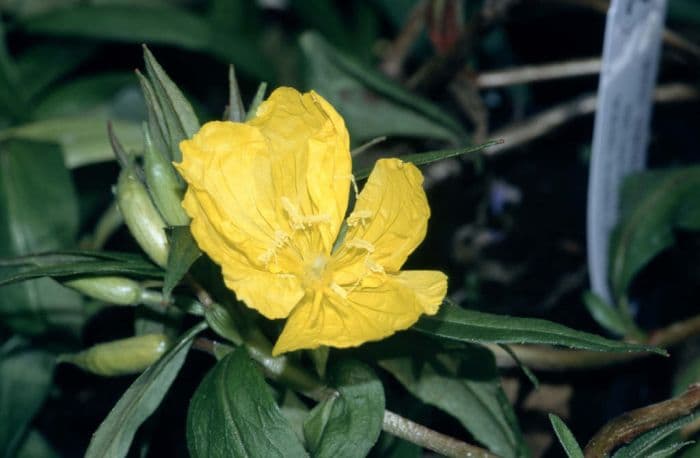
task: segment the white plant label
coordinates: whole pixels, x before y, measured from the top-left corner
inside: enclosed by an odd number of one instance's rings
[[[624,177],[645,168],[649,123],[656,79],[667,0],[612,0],[607,17],[603,55],[603,63],[599,83],[588,191],[587,226],[587,244],[589,272],[593,291],[612,304],[612,298],[609,282],[609,244],[611,233],[618,220],[619,192]]]

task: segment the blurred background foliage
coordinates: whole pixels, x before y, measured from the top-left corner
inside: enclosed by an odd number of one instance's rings
[[[126,231],[104,232],[115,215],[111,189],[118,172],[105,130],[110,119],[124,147],[137,154],[142,146],[141,123],[147,116],[134,70],[142,67],[142,43],[146,43],[193,104],[201,120],[222,118],[228,95],[227,65],[234,64],[245,102],[251,101],[260,82],[317,90],[334,104],[346,119],[355,148],[380,136],[388,139],[356,155],[355,160],[368,166],[379,155],[398,155],[504,138],[507,143],[480,156],[442,161],[423,170],[433,213],[428,238],[410,262],[450,273],[450,293],[457,303],[486,311],[543,317],[589,331],[614,334],[616,324],[598,325],[580,299],[587,286],[585,263],[585,203],[592,124],[591,111],[572,106],[596,92],[596,70],[561,79],[494,84],[499,69],[596,58],[602,50],[605,0],[359,0],[350,2],[318,0],[0,0],[0,258],[75,247],[137,251]],[[132,378],[101,379],[67,366],[54,367],[54,355],[132,333],[133,309],[104,309],[47,278],[0,288],[0,451],[9,457],[81,456],[94,430]],[[623,411],[669,397],[676,376],[686,383],[698,373],[698,342],[690,340],[665,361],[658,358],[590,372],[543,373],[541,390],[535,391],[518,372],[504,371],[504,385],[515,405],[528,443],[538,455],[559,456],[545,412],[557,412],[579,437],[587,438],[608,419]],[[683,167],[697,162],[700,154],[700,105],[697,94],[700,71],[700,3],[694,0],[671,0],[659,83],[673,85],[665,103],[656,106],[650,148],[650,167]],[[696,314],[699,283],[697,221],[684,225],[668,210],[651,232],[666,231],[668,242],[659,246],[643,245],[646,261],[632,265],[623,282],[637,326],[651,330]],[[156,415],[138,435],[133,456],[186,456],[183,400],[190,397],[208,361],[197,354]],[[460,437],[469,437],[457,421],[427,404],[417,403],[416,412],[427,424]],[[697,186],[670,200],[697,209]],[[417,449],[408,447],[401,456],[416,456]],[[561,114],[559,122],[545,116]]]

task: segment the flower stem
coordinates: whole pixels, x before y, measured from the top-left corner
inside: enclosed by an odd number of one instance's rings
[[[484,449],[466,443],[423,426],[390,411],[386,410],[384,415],[383,426],[383,430],[388,433],[400,438],[411,442],[440,454],[450,457],[498,458],[496,455]]]

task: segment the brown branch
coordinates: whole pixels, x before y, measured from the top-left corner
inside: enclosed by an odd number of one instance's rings
[[[399,78],[402,72],[404,62],[411,48],[420,35],[425,25],[425,19],[428,2],[427,0],[421,0],[415,5],[407,18],[403,28],[395,40],[391,43],[383,54],[383,60],[380,65],[380,68],[383,73],[392,78]]]
[[[512,124],[489,134],[490,138],[501,138],[505,140],[503,144],[495,145],[484,151],[484,156],[493,156],[522,145],[542,136],[576,118],[594,113],[597,105],[597,98],[596,94],[589,94],[556,106],[535,115],[523,121]],[[681,83],[669,83],[657,87],[653,99],[658,103],[676,102],[696,99],[700,96],[700,92],[692,86]]]
[[[585,458],[600,458],[606,456],[617,447],[628,443],[642,434],[655,428],[692,413],[700,406],[700,384],[694,384],[689,387],[686,392],[675,398],[641,408],[625,413],[609,422],[598,431],[590,441],[584,451]]]
[[[594,58],[580,59],[537,65],[529,65],[501,70],[485,72],[480,73],[476,78],[476,85],[481,89],[491,88],[551,80],[556,79],[595,75],[600,72],[601,64],[601,59],[596,57]]]

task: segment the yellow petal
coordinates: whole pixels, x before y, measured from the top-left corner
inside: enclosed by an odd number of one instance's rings
[[[329,253],[334,242],[347,209],[351,172],[351,162],[349,146],[349,136],[343,120],[330,104],[313,91],[302,94],[292,88],[283,87],[276,89],[258,109],[256,117],[248,123],[259,130],[269,146],[272,171],[271,185],[279,198],[287,198],[283,208],[278,208],[288,218],[291,209],[298,212],[298,216],[316,222],[317,231],[307,231],[305,237],[319,235],[325,252]],[[319,242],[312,241],[307,243],[314,245]]]
[[[186,193],[183,205],[192,218],[191,231],[200,248],[211,257],[213,261],[221,266],[225,284],[236,293],[237,297],[248,306],[257,310],[269,319],[285,318],[304,295],[297,276],[279,273],[272,273],[254,266],[249,260],[236,246],[222,236],[211,223],[210,218],[198,202],[192,187]]]
[[[357,288],[349,292],[345,298],[331,292],[327,294],[319,294],[314,298],[305,297],[291,313],[273,351],[275,355],[299,349],[310,349],[324,345],[342,348],[357,346],[365,342],[379,340],[413,325],[423,313],[435,314],[445,295],[447,287],[447,278],[443,273],[435,271],[405,271],[395,275],[388,275],[385,282],[374,288]]]
[[[398,271],[409,256],[425,237],[430,210],[422,185],[423,177],[420,171],[412,164],[396,159],[382,159],[377,162],[357,200],[354,210],[347,219],[349,227],[343,244],[334,257],[336,268],[344,273],[347,278],[339,281],[346,283],[354,281],[365,276],[368,270],[376,273],[382,270],[390,273]]]

